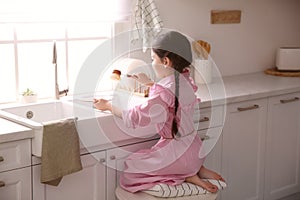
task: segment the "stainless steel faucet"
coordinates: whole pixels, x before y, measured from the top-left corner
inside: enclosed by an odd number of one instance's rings
[[[57,63],[57,56],[56,41],[54,41],[53,44],[53,57],[52,62],[55,66],[55,99],[57,99],[57,100],[62,96],[67,96],[67,94],[69,90],[68,88],[64,90],[59,90],[58,80]]]

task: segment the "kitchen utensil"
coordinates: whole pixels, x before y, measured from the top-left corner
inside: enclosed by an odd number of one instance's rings
[[[211,45],[207,42],[202,40],[198,40],[192,43],[192,45],[194,50],[199,57],[199,58],[207,60],[208,58],[208,56],[211,50]]]
[[[109,77],[113,80],[120,80],[122,75],[120,70],[113,70],[112,75]],[[128,74],[124,75],[127,77],[132,77],[132,75]]]

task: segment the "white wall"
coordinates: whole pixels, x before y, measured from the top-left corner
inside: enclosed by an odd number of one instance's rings
[[[197,40],[202,39],[212,43],[212,56],[223,76],[261,71],[275,65],[275,52],[277,47],[289,45],[300,46],[300,0],[155,0],[157,6],[160,12],[161,17],[164,22],[164,28],[176,29]],[[237,9],[242,11],[242,18],[240,24],[210,24],[210,10],[221,10],[219,9],[229,10],[233,10]]]

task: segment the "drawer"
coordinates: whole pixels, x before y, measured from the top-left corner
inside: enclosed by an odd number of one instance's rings
[[[19,169],[0,173],[0,199],[3,200],[30,200],[32,199],[31,180],[31,167],[27,167],[25,168]]]
[[[276,96],[269,98],[269,102],[272,104],[290,104],[299,103],[300,99],[300,93],[292,93],[290,94],[283,95],[277,96]]]
[[[31,164],[31,142],[32,141],[30,139],[22,140],[12,142],[2,143],[0,145],[0,172],[1,172],[5,171],[32,165]]]
[[[220,126],[224,124],[224,106],[214,106],[216,107],[205,108],[198,110],[200,109],[196,109],[194,115],[194,126],[196,130],[201,130],[210,128]]]
[[[266,100],[264,99],[257,99],[253,100],[243,101],[242,102],[230,104],[227,108],[228,113],[244,113],[253,112],[253,111],[261,109],[262,107],[266,107]]]
[[[220,127],[216,127],[204,130],[197,131],[197,132],[200,137],[202,141],[202,148],[200,154],[201,157],[205,157],[212,152],[217,144],[219,140],[222,140],[222,136],[221,136],[223,128],[219,126]]]

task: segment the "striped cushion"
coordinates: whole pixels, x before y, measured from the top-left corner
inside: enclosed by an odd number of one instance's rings
[[[161,200],[165,199],[172,200],[216,200],[218,195],[217,194],[219,193],[208,193],[206,194],[189,196],[164,198],[162,197],[156,197],[152,195],[146,194],[148,193],[140,192],[132,193],[122,189],[123,188],[117,187],[115,192],[118,200]]]
[[[211,193],[201,187],[198,186],[191,183],[184,182],[184,183],[177,185],[173,186],[162,183],[158,184],[151,188],[143,191],[144,192],[151,195],[158,197],[179,197],[197,195]],[[226,187],[226,183],[221,181],[209,179],[205,179],[215,185],[221,190],[225,188]]]

